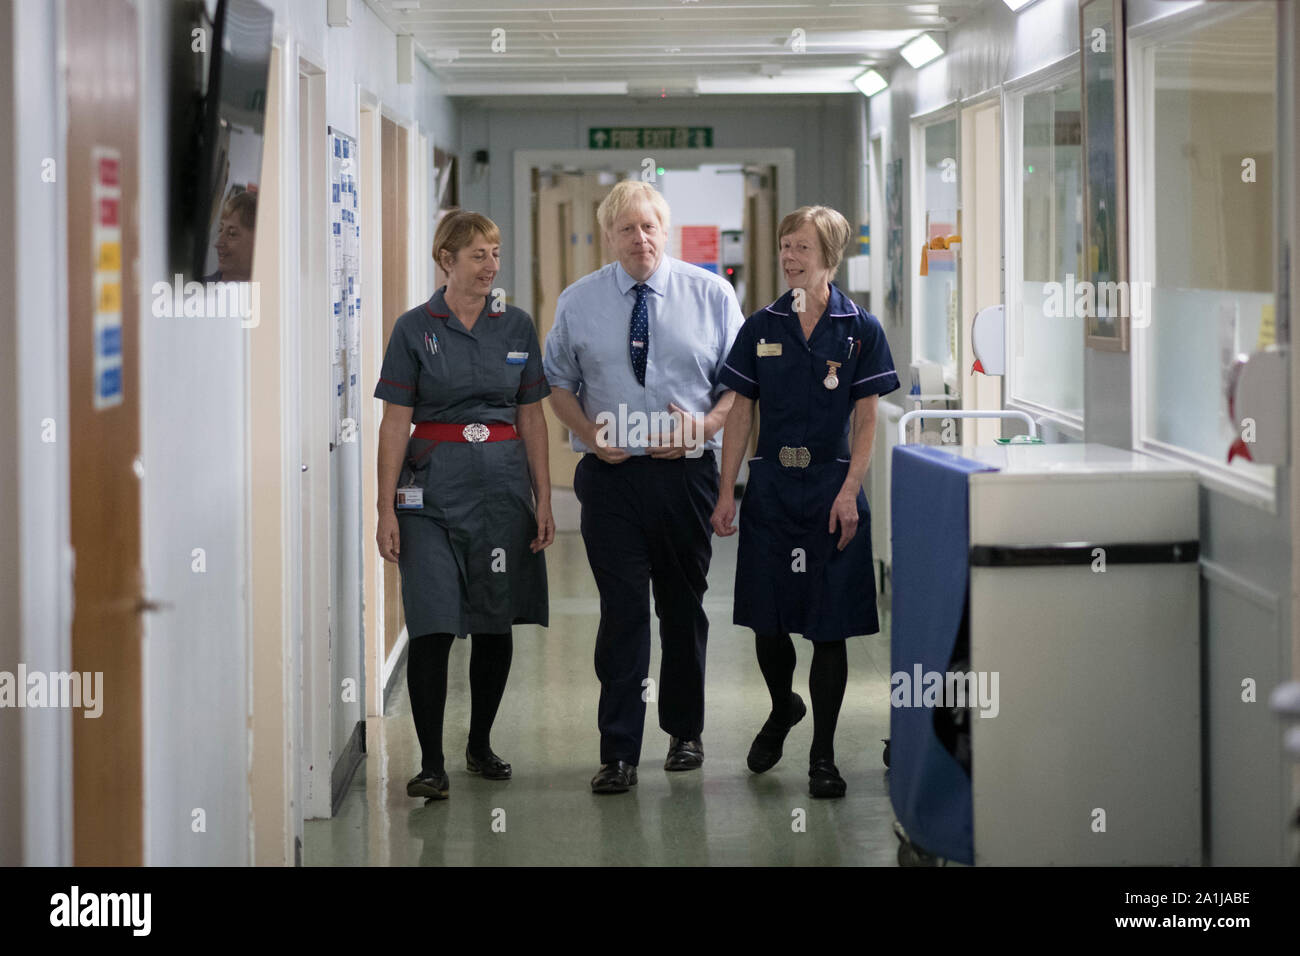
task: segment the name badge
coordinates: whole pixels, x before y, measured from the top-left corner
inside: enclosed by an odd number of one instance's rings
[[[757,357],[774,357],[782,355],[782,343],[767,343],[761,339],[757,345]]]
[[[513,365],[520,365],[525,363],[528,357],[528,352],[511,351],[507,353],[506,362]]]
[[[422,493],[422,488],[415,486],[409,486],[396,489],[396,510],[417,510],[423,508]]]

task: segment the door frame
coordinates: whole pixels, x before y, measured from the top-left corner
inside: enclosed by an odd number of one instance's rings
[[[383,209],[384,123],[391,124],[394,132],[393,148],[407,199],[406,229],[400,239],[405,245],[404,253],[396,256],[405,270],[405,308],[422,302],[433,290],[426,287],[417,287],[411,273],[413,222],[410,212],[410,191],[414,124],[410,117],[389,103],[377,99],[374,107],[377,165],[375,175],[379,184],[374,242],[378,267],[373,274],[378,293],[377,304],[372,313],[377,322],[374,372],[376,382],[386,346],[385,327],[390,329],[404,309],[390,316],[384,311],[385,270]],[[394,606],[401,621],[391,649],[387,651],[389,606],[387,599],[381,599],[376,651],[381,662],[381,686],[387,690],[406,650],[409,637],[405,623],[400,591],[400,577],[394,567],[381,559],[375,564],[379,590],[384,593],[392,581]],[[374,399],[377,456],[377,428],[383,412],[383,400]]]
[[[267,144],[274,144],[273,163],[263,163],[263,187],[276,190],[275,230],[263,228],[254,261],[263,260],[276,288],[254,298],[257,322],[247,331],[248,400],[246,405],[248,454],[246,533],[249,549],[248,559],[250,780],[249,857],[257,865],[293,865],[302,834],[301,783],[297,757],[303,743],[300,672],[303,622],[299,462],[300,458],[298,325],[297,219],[296,158],[298,48],[280,24],[274,29],[268,91],[275,89],[280,122],[266,125]]]
[[[0,507],[11,511],[24,562],[0,574],[0,596],[7,613],[0,651],[13,654],[4,669],[24,660],[31,669],[71,671],[72,559],[68,505],[70,468],[67,431],[69,409],[67,211],[65,188],[14,190],[10,188],[3,228],[14,244],[0,266],[1,289],[7,309],[0,328],[13,374],[6,384],[19,400],[9,405],[4,434],[14,439],[7,447],[15,450],[0,467]],[[6,709],[0,716],[0,754],[20,761],[21,770],[10,776],[19,797],[11,802],[8,787],[0,798],[0,824],[17,841],[0,851],[4,863],[63,867],[73,863],[71,712],[59,709]],[[0,50],[10,54],[0,114],[11,120],[12,144],[0,161],[1,180],[12,187],[19,169],[39,169],[44,158],[52,158],[60,172],[66,167],[67,88],[64,63],[66,7],[59,5],[8,4],[0,15]],[[56,427],[54,442],[41,438],[49,421]],[[18,316],[46,315],[48,321],[23,321]]]
[[[384,352],[382,313],[382,233],[381,102],[378,96],[358,86],[359,193],[361,238],[360,249],[363,276],[360,345],[362,384],[378,380]],[[383,412],[383,402],[363,393],[358,404],[361,418],[357,428],[362,444],[362,510],[363,636],[365,660],[366,716],[383,716],[386,681],[383,635],[384,625],[384,596],[383,561],[374,544],[377,533],[377,480],[378,430]]]
[[[298,285],[297,301],[287,320],[297,331],[292,358],[300,364],[299,390],[286,398],[302,431],[294,452],[301,480],[299,505],[295,510],[303,522],[297,541],[308,543],[297,556],[302,607],[302,625],[299,637],[301,688],[299,731],[301,748],[295,769],[301,775],[302,791],[296,825],[301,828],[303,819],[328,818],[333,814],[331,796],[333,691],[331,662],[333,651],[330,635],[339,610],[332,591],[334,525],[330,506],[332,463],[332,393],[329,325],[304,321],[307,315],[329,316],[326,256],[326,184],[328,180],[327,131],[327,78],[323,57],[299,46],[291,63],[296,121],[290,127],[296,139],[297,218],[298,253],[294,261]],[[301,110],[304,91],[310,116]]]
[[[1004,376],[979,376],[971,370],[973,318],[980,307],[972,303],[981,278],[975,271],[985,259],[979,252],[981,244],[975,229],[982,226],[979,210],[985,208],[984,193],[976,180],[981,164],[987,161],[978,148],[977,122],[988,112],[996,112],[994,139],[998,153],[996,167],[990,178],[997,188],[997,237],[993,247],[998,273],[997,303],[1005,304],[1005,198],[1004,193],[1006,156],[1003,148],[1005,113],[1002,92],[997,89],[963,100],[958,115],[958,177],[961,242],[958,255],[958,283],[957,378],[962,408],[972,410],[1002,410]],[[976,419],[969,423],[970,432],[963,435],[963,440],[986,446],[1003,433],[998,421]],[[978,206],[968,200],[979,200]]]
[[[905,171],[909,187],[906,203],[905,222],[905,242],[912,242],[911,254],[904,254],[909,292],[908,309],[905,320],[910,330],[910,354],[913,364],[922,358],[922,323],[918,314],[921,286],[919,251],[914,249],[915,237],[919,235],[926,243],[926,191],[924,187],[926,173],[925,132],[931,125],[952,121],[956,126],[957,180],[957,213],[960,220],[961,207],[962,170],[959,159],[962,147],[960,99],[952,99],[935,108],[909,117],[909,169]],[[948,366],[943,366],[944,383],[952,400],[960,398],[961,379],[956,366],[959,357],[955,356],[950,378]],[[959,318],[962,312],[961,284],[957,281],[957,308]]]
[[[888,138],[887,127],[881,126],[869,132],[868,143],[868,207],[870,270],[871,290],[869,294],[870,312],[879,318],[884,315],[883,303],[887,254],[888,212],[885,196],[885,172]]]

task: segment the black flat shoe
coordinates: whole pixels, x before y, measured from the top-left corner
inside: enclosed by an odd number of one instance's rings
[[[687,771],[697,769],[702,766],[704,755],[701,739],[688,740],[672,737],[664,766],[665,771]]]
[[[815,798],[842,798],[846,792],[846,783],[831,760],[824,758],[811,762],[809,773],[809,793]]]
[[[499,780],[509,780],[512,775],[512,766],[504,761],[489,748],[485,754],[476,756],[467,748],[466,755],[466,768],[469,773],[480,774],[484,779]]]
[[[784,726],[778,725],[774,727],[771,716],[753,741],[747,757],[747,765],[753,773],[762,773],[772,768],[780,759],[783,753],[783,744],[790,730],[803,719],[807,711],[806,705],[800,695],[792,693],[790,722]]]
[[[440,800],[447,799],[449,792],[449,779],[445,772],[426,774],[422,772],[409,781],[406,788],[408,796],[415,797],[422,797],[434,800]]]
[[[591,786],[593,793],[600,794],[624,793],[637,784],[637,767],[620,760],[613,763],[603,765],[600,770],[592,779]]]

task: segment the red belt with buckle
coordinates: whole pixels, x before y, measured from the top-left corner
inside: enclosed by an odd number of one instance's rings
[[[503,424],[455,424],[424,422],[416,424],[413,436],[425,440],[475,443],[513,440],[519,437],[515,425]]]

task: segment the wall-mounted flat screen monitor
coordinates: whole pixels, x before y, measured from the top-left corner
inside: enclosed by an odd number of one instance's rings
[[[191,52],[200,59],[192,73],[199,86],[189,94],[188,111],[192,119],[188,142],[175,152],[176,200],[179,204],[177,254],[186,278],[202,281],[248,281],[251,276],[261,178],[266,105],[274,19],[272,12],[256,0],[205,0],[188,8],[200,22],[176,24],[207,42],[191,42]],[[173,130],[176,136],[185,136],[183,128]],[[206,68],[201,58],[206,51]]]

